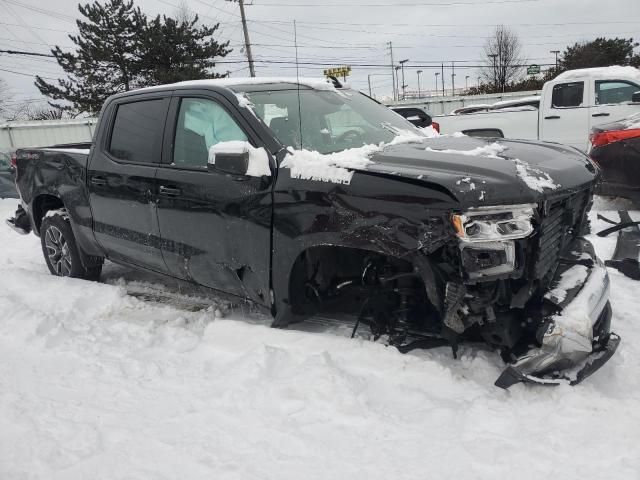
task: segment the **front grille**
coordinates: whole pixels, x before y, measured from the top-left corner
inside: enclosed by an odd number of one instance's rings
[[[542,279],[555,272],[561,254],[567,245],[580,234],[584,217],[588,208],[591,197],[590,190],[582,190],[582,191],[548,200],[544,207],[539,230],[537,246],[534,257],[533,273],[535,279]]]

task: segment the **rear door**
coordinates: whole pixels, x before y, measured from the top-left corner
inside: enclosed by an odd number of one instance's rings
[[[589,110],[587,98],[588,92],[588,82],[582,81],[575,81],[571,82],[556,83],[548,90],[548,94],[543,96],[543,106],[540,139],[546,141],[556,142],[572,146],[586,151],[588,144],[589,120]]]
[[[634,93],[640,91],[640,86],[632,82],[625,80],[595,80],[593,85],[594,101],[590,110],[590,127],[596,126],[622,119],[636,113],[640,113],[640,103],[633,103],[632,98]]]
[[[96,239],[111,259],[129,263],[159,272],[166,272],[166,266],[162,258],[155,202],[156,188],[155,172],[161,159],[163,133],[171,92],[121,98],[105,112],[107,118],[101,119],[109,125],[102,129],[102,134],[93,150],[88,171],[88,186]]]
[[[208,169],[209,152],[212,146],[227,142],[249,142],[255,147],[260,147],[260,143],[248,124],[225,98],[212,92],[203,95],[201,91],[181,91],[172,101],[165,137],[165,156],[157,174],[159,192],[157,204],[163,255],[172,275],[233,294],[249,298],[266,306],[269,302],[269,281],[271,242],[272,176],[235,176]]]

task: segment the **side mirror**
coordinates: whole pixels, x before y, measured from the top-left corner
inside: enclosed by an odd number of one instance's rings
[[[264,148],[255,148],[249,142],[243,141],[230,141],[226,142],[221,142],[210,147],[208,158],[208,171],[220,172],[237,176],[270,176],[271,172],[269,161],[269,156]]]
[[[639,91],[632,93],[632,102],[635,103],[640,103],[640,91]]]

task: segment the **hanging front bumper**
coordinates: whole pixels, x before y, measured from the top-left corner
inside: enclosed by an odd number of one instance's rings
[[[550,291],[546,298],[557,306],[560,312],[546,317],[539,332],[540,346],[530,350],[506,368],[494,384],[505,389],[518,382],[554,385],[565,383],[575,385],[591,375],[606,363],[614,354],[620,342],[620,337],[609,331],[612,313],[609,301],[609,278],[605,265],[596,257],[590,242],[580,238],[573,246],[571,255],[582,260],[572,263],[568,262],[558,275],[556,285],[561,284],[561,276],[567,273],[570,268],[581,268],[586,270],[586,277],[581,284],[571,286],[571,291],[558,294],[558,289]]]

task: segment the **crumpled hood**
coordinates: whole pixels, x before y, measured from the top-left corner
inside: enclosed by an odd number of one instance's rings
[[[577,150],[557,144],[516,140],[444,136],[426,139],[421,142],[391,144],[369,157],[373,163],[367,165],[366,170],[384,174],[395,175],[445,187],[460,203],[468,205],[482,205],[538,202],[551,195],[582,188],[594,182],[597,176],[596,169],[586,156]]]

